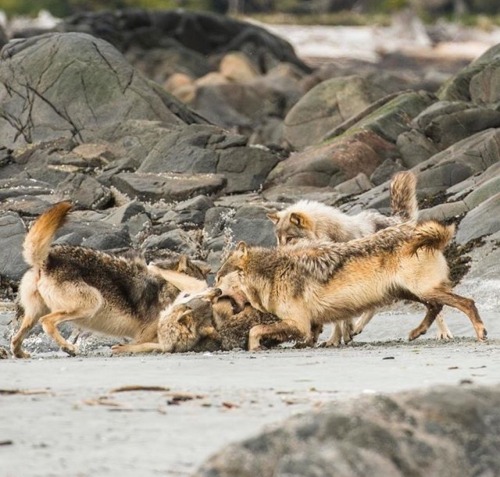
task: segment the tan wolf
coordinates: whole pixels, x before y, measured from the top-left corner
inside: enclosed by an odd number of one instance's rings
[[[372,234],[389,226],[408,221],[417,220],[418,214],[418,204],[416,194],[416,186],[417,180],[415,174],[409,171],[395,173],[391,181],[390,192],[391,216],[387,217],[375,211],[364,211],[356,215],[348,215],[336,208],[318,202],[304,200],[290,206],[282,211],[268,214],[268,218],[275,224],[275,232],[279,245],[292,244],[300,240],[329,240],[333,242],[345,242]],[[352,337],[360,333],[373,317],[376,309],[365,311],[355,324],[352,320],[344,320],[339,323],[335,324],[331,337],[324,345],[328,346],[338,346],[343,339],[345,343],[351,342]],[[439,315],[436,320],[439,329],[438,334],[439,339],[453,338],[443,317]]]
[[[21,280],[18,299],[22,316],[20,328],[11,340],[11,350],[15,357],[29,357],[21,348],[23,340],[32,327],[40,321],[45,332],[55,340],[62,350],[71,355],[76,353],[76,347],[63,338],[57,327],[60,323],[70,321],[79,327],[114,336],[133,338],[137,343],[157,340],[157,326],[160,312],[171,304],[180,290],[163,278],[158,267],[149,268],[143,260],[118,257],[88,248],[64,245],[51,245],[57,231],[64,223],[71,208],[70,202],[62,202],[53,206],[39,217],[28,232],[24,242],[23,256],[30,267]],[[182,264],[187,266],[183,259]]]
[[[432,220],[418,224],[408,222],[387,228],[363,238],[344,243],[334,243],[327,241],[310,242],[300,241],[296,244],[270,249],[248,246],[241,241],[221,267],[218,276],[224,276],[235,270],[239,272],[241,285],[252,306],[263,312],[269,312],[279,317],[281,321],[275,324],[255,326],[250,332],[249,349],[258,349],[263,338],[268,339],[287,333],[297,333],[309,341],[313,340],[312,327],[353,317],[368,310],[402,299],[420,302],[426,306],[427,313],[421,324],[410,333],[409,339],[413,340],[427,331],[445,304],[458,309],[468,316],[475,330],[479,341],[486,340],[486,331],[473,300],[456,295],[452,291],[448,276],[448,267],[442,251],[453,237],[454,226],[445,226]]]
[[[159,352],[172,353],[176,352],[230,350],[238,348],[247,350],[249,332],[255,325],[276,323],[280,320],[275,316],[255,309],[250,305],[240,288],[237,272],[226,274],[220,288],[208,288],[205,282],[199,281],[198,291],[194,291],[196,287],[191,286],[188,292],[186,287],[179,295],[171,306],[161,313],[158,325],[158,342],[116,345],[112,348],[114,353],[144,353]],[[268,347],[283,341],[293,340],[294,336],[288,335],[282,337],[281,341],[268,341],[264,343]],[[174,277],[167,277],[177,283]]]
[[[152,353],[156,352],[167,353],[195,351],[215,351],[220,349],[221,345],[219,336],[213,325],[211,303],[220,293],[220,289],[210,288],[206,287],[197,291],[182,291],[172,304],[160,313],[157,332],[158,340],[154,342],[149,342],[116,345],[112,347],[113,354],[126,353]]]

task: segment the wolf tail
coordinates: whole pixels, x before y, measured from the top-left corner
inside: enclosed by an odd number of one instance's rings
[[[410,245],[412,253],[416,253],[418,249],[437,250],[443,250],[451,241],[454,235],[455,229],[455,225],[445,225],[435,221],[427,221],[417,225],[413,234]]]
[[[66,219],[68,213],[72,206],[69,202],[60,202],[41,214],[30,229],[24,241],[23,248],[23,256],[26,262],[31,266],[41,266],[49,254],[50,246],[58,229],[62,226]]]
[[[416,221],[418,217],[418,204],[416,194],[416,189],[417,179],[414,173],[409,171],[405,171],[394,174],[390,186],[390,199],[392,215],[401,218],[402,222],[412,221]]]

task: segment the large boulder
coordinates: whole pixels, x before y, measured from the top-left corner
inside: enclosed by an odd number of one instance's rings
[[[162,91],[141,75],[125,60],[121,53],[108,43],[89,35],[78,33],[52,33],[10,43],[3,48],[0,66],[0,133],[3,145],[14,148],[30,143],[63,137],[72,138],[82,142],[99,138],[104,127],[118,124],[128,119],[154,120],[173,127],[199,120],[166,92]],[[168,108],[171,104],[180,112],[175,114]]]
[[[326,80],[319,84],[306,93],[289,112],[285,118],[284,126],[284,137],[295,149],[302,150],[307,146],[317,143],[329,131],[351,117],[358,114],[379,98],[383,97],[385,93],[382,89],[373,85],[367,80],[359,76],[348,76]]]
[[[293,477],[346,476],[401,477],[411,475],[416,477],[433,476],[498,475],[500,469],[500,386],[484,387],[449,386],[427,390],[358,398],[352,401],[331,403],[319,411],[293,417],[273,428],[239,443],[232,444],[207,460],[193,476],[199,477]]]
[[[495,45],[449,80],[440,88],[438,95],[441,100],[452,101],[472,101],[477,104],[494,103],[498,95],[497,89],[495,83],[498,77],[498,69],[500,65],[500,45]]]
[[[265,184],[267,188],[282,184],[297,186],[333,187],[356,176],[360,173],[372,174],[377,167],[388,157],[392,157],[396,151],[395,146],[374,133],[370,131],[362,131],[345,135],[318,146],[312,146],[301,152],[293,154],[287,159],[281,162],[271,171]]]
[[[248,139],[239,135],[229,135],[223,130],[214,126],[202,125],[191,125],[164,135],[150,151],[137,171],[147,173],[203,173],[222,174],[227,180],[226,192],[243,192],[259,188],[278,161],[275,155],[265,148],[246,146]]]
[[[295,55],[292,47],[287,41],[252,23],[241,21],[222,15],[206,12],[187,11],[182,9],[160,10],[123,9],[118,11],[94,12],[80,13],[66,19],[56,27],[61,31],[76,31],[90,33],[95,36],[105,39],[122,51],[126,51],[133,47],[145,49],[170,47],[174,41],[183,47],[206,56],[241,50],[266,72],[280,62],[290,62],[304,71],[310,71],[309,67]]]
[[[18,214],[10,212],[0,213],[0,237],[2,245],[0,249],[0,276],[13,280],[19,280],[28,267],[22,256],[22,244],[26,233],[24,224]]]

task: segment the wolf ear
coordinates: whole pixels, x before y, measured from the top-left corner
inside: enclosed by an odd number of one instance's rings
[[[268,213],[267,216],[275,225],[279,222],[279,217],[277,212],[270,212],[272,213]]]
[[[191,315],[192,311],[193,310],[185,310],[177,320],[177,323],[180,325],[190,328],[190,323],[189,316]]]
[[[244,241],[240,241],[237,245],[235,250],[241,258],[245,258],[248,254],[248,246]]]
[[[304,228],[304,218],[301,214],[296,212],[292,212],[290,215],[290,222],[300,228]]]

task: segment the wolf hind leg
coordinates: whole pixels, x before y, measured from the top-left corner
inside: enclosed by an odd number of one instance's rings
[[[431,302],[435,302],[455,308],[467,315],[473,326],[477,336],[478,341],[485,341],[487,338],[487,331],[481,318],[480,317],[474,301],[471,299],[452,293],[451,290],[444,288],[433,290],[422,297],[423,300]]]
[[[44,316],[40,320],[45,333],[52,337],[63,351],[72,356],[76,355],[77,347],[64,339],[57,328],[59,324],[66,321],[81,320],[91,317],[93,313],[83,312],[80,310],[76,310],[71,312],[63,311],[55,311]]]
[[[424,318],[420,324],[414,329],[410,332],[409,336],[409,340],[412,341],[424,334],[425,334],[443,308],[443,304],[429,303],[424,303],[427,308],[427,312]]]
[[[19,290],[19,301],[18,310],[22,310],[21,326],[11,339],[10,345],[12,354],[18,358],[29,358],[30,354],[22,350],[22,343],[27,335],[39,320],[42,316],[46,315],[50,311],[38,291],[36,285],[37,281],[36,272],[30,269],[24,276],[21,282]]]
[[[45,312],[33,313],[25,313],[22,319],[21,325],[19,329],[16,333],[11,340],[11,351],[14,357],[21,358],[30,358],[30,354],[22,350],[22,343],[29,332],[39,320],[48,310],[43,311]]]

